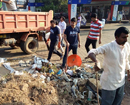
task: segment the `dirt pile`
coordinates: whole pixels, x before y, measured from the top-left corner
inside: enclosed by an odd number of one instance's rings
[[[30,77],[32,76],[24,72],[24,75],[16,76],[11,74],[5,77],[7,78],[1,81],[0,90],[0,105],[32,105],[49,105],[53,104],[54,105],[58,105],[59,98],[58,97],[57,91],[54,87],[54,84],[52,82],[46,83],[42,83],[43,81],[39,78],[35,78],[37,79]]]

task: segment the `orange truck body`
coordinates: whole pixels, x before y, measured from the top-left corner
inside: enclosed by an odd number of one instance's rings
[[[31,32],[42,31],[50,27],[50,20],[54,19],[53,18],[53,12],[52,10],[48,12],[25,12],[13,11],[15,12],[11,11],[0,11],[0,34],[16,33],[25,32]]]

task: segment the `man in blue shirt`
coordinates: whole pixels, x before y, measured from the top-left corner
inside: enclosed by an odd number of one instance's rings
[[[48,59],[46,60],[50,61],[52,54],[55,48],[55,47],[59,41],[61,41],[60,35],[60,31],[58,27],[56,25],[56,21],[55,20],[51,20],[50,23],[51,23],[50,32],[50,36],[49,37],[51,41],[50,46],[48,57]],[[62,54],[56,50],[55,51],[55,52],[59,57],[60,55],[60,60],[62,58]]]
[[[66,43],[66,49],[65,54],[63,59],[62,68],[64,68],[66,63],[67,57],[67,48],[69,48],[68,52],[69,51],[72,50],[73,54],[77,54],[77,49],[79,45],[80,48],[80,30],[77,26],[76,28],[77,19],[76,18],[72,18],[71,21],[71,26],[67,27],[64,33],[64,39]]]

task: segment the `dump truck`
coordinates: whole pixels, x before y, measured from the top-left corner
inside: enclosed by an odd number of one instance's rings
[[[12,47],[13,48],[17,47],[16,46],[20,47],[22,51],[28,54],[36,52],[38,48],[38,41],[40,41],[42,40],[42,36],[41,32],[42,32],[50,27],[50,20],[54,19],[53,18],[53,11],[51,10],[48,12],[27,12],[9,11],[0,11],[0,45],[8,45]]]

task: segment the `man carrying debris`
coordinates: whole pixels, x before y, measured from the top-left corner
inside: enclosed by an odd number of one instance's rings
[[[55,47],[60,40],[61,42],[60,31],[59,29],[56,25],[56,21],[55,20],[51,20],[50,22],[51,24],[50,31],[50,35],[48,39],[52,40],[51,41],[50,46],[48,57],[48,59],[46,60],[50,61],[53,51],[55,48]],[[56,50],[55,49],[55,53],[60,56],[60,59],[62,59],[62,54]]]
[[[5,3],[8,10],[9,11],[17,11],[17,9],[16,5],[15,0],[0,0],[0,1]]]
[[[71,50],[73,51],[73,54],[77,54],[77,49],[79,45],[80,48],[80,30],[77,26],[76,28],[77,19],[76,18],[72,18],[71,21],[71,26],[67,27],[67,30],[66,28],[64,35],[65,33],[64,37],[65,43],[66,41],[66,47],[67,45],[66,49],[65,54],[63,59],[62,68],[64,68],[66,63],[67,57],[67,53]],[[68,48],[68,52],[67,51]]]
[[[92,59],[95,63],[95,71],[99,71],[100,70],[97,64],[98,64],[98,61],[96,59],[96,55],[101,54],[105,55],[104,56],[104,61],[103,68],[104,70],[101,76],[101,80],[100,78],[102,89],[102,100],[101,105],[121,105],[121,104],[123,97],[124,92],[125,76],[125,70],[127,70],[128,75],[128,79],[130,82],[130,77],[129,73],[130,67],[128,59],[128,57],[130,53],[130,46],[128,42],[127,43],[127,39],[129,32],[129,30],[125,27],[119,27],[115,32],[115,41],[113,41],[100,47],[96,49],[92,49],[88,54],[88,57]]]

